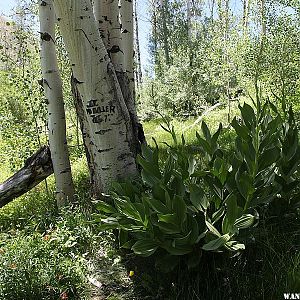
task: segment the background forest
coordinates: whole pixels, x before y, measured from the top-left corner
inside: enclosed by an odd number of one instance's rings
[[[300,255],[299,192],[300,144],[298,138],[300,107],[300,2],[295,0],[135,0],[135,79],[136,105],[149,147],[144,147],[138,162],[142,170],[141,183],[116,183],[107,202],[95,201],[89,194],[89,177],[79,121],[76,115],[70,84],[71,71],[63,41],[59,33],[56,41],[60,69],[62,74],[67,125],[67,137],[76,192],[76,203],[59,211],[54,197],[54,180],[51,176],[34,189],[0,209],[0,299],[250,299],[283,299],[284,293],[300,293]],[[25,160],[47,142],[47,108],[41,83],[37,5],[33,1],[17,0],[15,9],[9,17],[0,17],[0,182],[4,181],[22,167]],[[142,53],[139,38],[143,31],[137,12],[137,4],[147,8],[147,19],[149,23],[148,54]],[[176,204],[167,207],[169,197],[176,199]],[[203,234],[192,239],[194,231],[201,232],[203,226]],[[146,224],[147,214],[151,215],[150,227]],[[149,209],[141,212],[141,204]],[[174,240],[169,245],[166,236]],[[178,223],[186,229],[178,230]]]

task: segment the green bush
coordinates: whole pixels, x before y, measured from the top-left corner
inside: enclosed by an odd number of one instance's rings
[[[287,118],[282,117],[273,105],[268,102],[262,106],[259,101],[256,105],[256,111],[246,103],[240,108],[241,116],[240,121],[235,117],[231,124],[236,133],[235,148],[230,154],[219,145],[218,140],[222,130],[222,124],[213,135],[203,121],[202,126],[202,137],[197,132],[198,150],[192,155],[185,146],[185,140],[183,136],[179,142],[173,127],[166,119],[164,128],[172,137],[174,145],[168,145],[168,153],[165,162],[159,162],[159,150],[157,145],[153,150],[144,145],[141,155],[137,160],[142,169],[142,182],[114,183],[111,203],[99,201],[96,208],[102,213],[94,215],[95,222],[100,221],[100,230],[119,229],[119,246],[133,250],[135,254],[148,257],[157,251],[161,252],[156,265],[167,271],[176,267],[182,257],[190,268],[200,263],[202,251],[218,251],[227,250],[236,252],[245,249],[244,242],[248,232],[239,238],[241,231],[257,223],[258,212],[263,206],[268,212],[274,213],[275,202],[285,207],[284,211],[277,212],[283,215],[291,211],[297,213],[296,208],[299,203],[297,172],[300,162],[300,150],[295,122],[291,109]]]

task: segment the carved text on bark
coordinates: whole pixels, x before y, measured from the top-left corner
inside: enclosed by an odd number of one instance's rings
[[[86,109],[88,116],[90,116],[92,118],[92,122],[95,123],[99,123],[106,122],[104,123],[111,121],[110,117],[114,115],[116,112],[116,107],[113,105],[99,105],[97,104],[97,100],[90,100],[87,104]]]

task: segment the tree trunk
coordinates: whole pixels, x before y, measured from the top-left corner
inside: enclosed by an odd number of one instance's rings
[[[119,9],[119,1],[117,0],[110,0],[109,6],[108,21],[109,26],[108,27],[109,45],[108,52],[110,56],[111,60],[114,65],[115,71],[119,72],[123,72],[124,70],[124,47],[123,49],[124,44],[122,42],[121,29]]]
[[[121,91],[115,71],[99,33],[93,12],[90,0],[55,0],[54,3],[61,31],[71,63],[75,84],[83,104],[83,109],[89,132],[90,137],[89,152],[91,155],[97,180],[96,184],[99,191],[106,192],[109,190],[112,181],[137,175],[135,140],[134,132],[132,122]]]
[[[139,27],[138,23],[137,6],[137,0],[134,0],[134,11],[135,29],[135,38],[136,64],[136,71],[137,77],[136,75],[137,81],[136,79],[137,86],[141,85],[142,81],[142,74],[141,55],[140,51],[139,34]]]
[[[263,40],[266,36],[267,31],[266,16],[266,7],[265,0],[260,0],[260,7],[261,23],[261,34]]]
[[[214,15],[214,10],[215,4],[215,0],[212,0],[211,3],[211,11],[210,9],[211,20],[213,23]]]
[[[192,0],[187,0],[187,36],[189,44],[191,42],[192,32],[192,26],[191,17],[192,19],[191,3]]]
[[[169,0],[160,0],[160,7],[162,20],[163,33],[162,31],[164,48],[165,58],[166,64],[169,66],[171,63],[169,46],[168,35],[168,30],[166,16],[167,18],[167,1]]]
[[[246,35],[248,31],[249,25],[249,16],[250,12],[251,0],[243,0],[243,31],[244,35]]]
[[[230,13],[229,8],[229,0],[225,0],[225,4],[224,21],[224,33],[225,41],[227,41],[229,34],[229,11]]]
[[[134,71],[134,37],[133,14],[133,1],[122,1],[120,11],[121,27],[122,41],[124,52],[124,70],[126,73],[129,80],[130,85],[130,89],[133,99],[135,99],[135,94]]]
[[[41,41],[41,61],[43,77],[42,81],[48,106],[48,130],[49,142],[53,166],[56,185],[56,195],[58,207],[64,205],[73,200],[74,194],[74,186],[73,184],[66,135],[66,122],[61,79],[57,61],[55,45],[55,15],[53,5],[53,0],[44,0],[39,3]]]
[[[24,167],[0,185],[0,208],[11,202],[14,199],[22,195],[30,190],[53,173],[53,169],[52,164],[50,150],[48,146],[44,146],[40,149],[25,162]]]

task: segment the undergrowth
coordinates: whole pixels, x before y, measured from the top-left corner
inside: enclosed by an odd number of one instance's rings
[[[53,178],[47,179],[47,190],[44,183],[0,210],[0,299],[7,300],[14,299],[90,299],[97,296],[107,299],[176,299],[180,300],[213,299],[280,299],[285,292],[300,292],[300,257],[299,253],[300,229],[299,220],[288,216],[270,219],[251,229],[251,234],[247,238],[247,248],[239,255],[202,252],[201,264],[189,271],[184,263],[180,263],[177,269],[168,274],[161,273],[154,267],[156,257],[141,258],[125,250],[117,251],[113,233],[100,233],[90,222],[89,214],[92,209],[89,203],[87,167],[83,159],[76,158],[73,168],[78,202],[75,206],[67,208],[61,212],[57,211],[53,194]],[[167,147],[162,142],[170,142],[169,138],[159,126],[161,120],[153,120],[144,125],[149,142],[153,132],[160,148],[160,161],[164,162],[167,156]],[[220,142],[229,153],[235,147],[232,142],[235,131],[226,126],[219,138]],[[195,153],[197,149],[195,131],[199,129],[200,123],[187,130],[186,147],[189,153]],[[214,131],[217,127],[219,110],[206,118],[210,129]],[[175,129],[179,134],[187,127],[195,123],[195,118],[182,122],[175,122]],[[100,289],[91,284],[91,280],[100,284]]]

